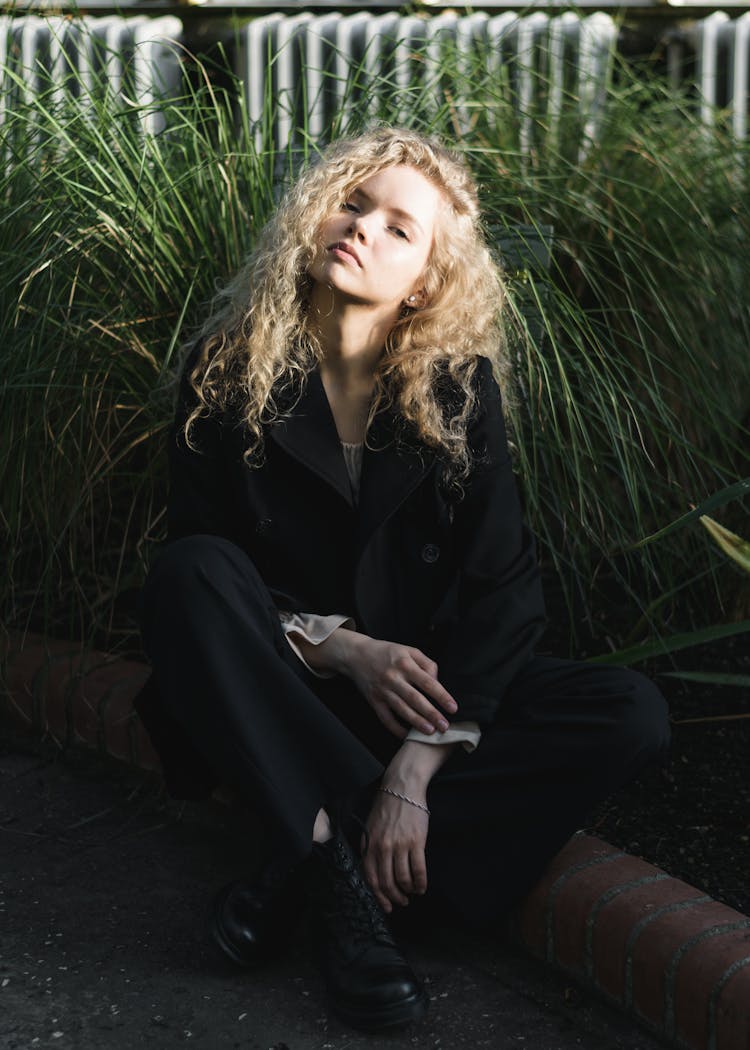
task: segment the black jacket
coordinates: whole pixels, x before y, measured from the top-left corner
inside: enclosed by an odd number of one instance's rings
[[[170,440],[169,540],[199,532],[224,536],[239,545],[250,556],[280,610],[353,615],[359,631],[374,637],[414,645],[438,662],[438,678],[458,703],[455,719],[491,723],[510,680],[531,655],[544,625],[544,607],[533,538],[522,522],[518,494],[507,447],[500,393],[487,358],[480,358],[477,374],[479,405],[469,428],[470,445],[479,458],[461,500],[448,496],[439,457],[412,440],[391,408],[377,413],[363,455],[359,505],[355,505],[338,435],[319,372],[314,370],[290,418],[266,428],[264,466],[252,470],[243,460],[242,430],[221,420],[200,421],[193,438],[201,453],[189,450],[181,436],[184,402]]]

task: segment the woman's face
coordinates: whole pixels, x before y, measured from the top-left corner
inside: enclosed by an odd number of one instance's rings
[[[396,317],[403,304],[412,294],[419,305],[422,277],[431,252],[438,211],[442,198],[441,191],[415,168],[407,165],[397,165],[386,168],[365,180],[352,191],[340,210],[322,223],[319,234],[319,249],[309,271],[314,281],[328,286],[343,300],[393,311]]]

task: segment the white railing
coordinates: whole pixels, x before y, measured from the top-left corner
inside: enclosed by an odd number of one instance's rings
[[[731,113],[731,125],[737,138],[747,138],[750,113],[750,11],[733,20],[725,12],[719,11],[686,27],[670,30],[666,36],[668,69],[670,81],[674,87],[691,81],[698,91],[701,116],[705,123],[713,124],[718,109],[726,108]]]
[[[27,16],[20,17],[0,16],[0,121],[10,107],[43,95],[51,106],[72,97],[79,99],[82,105],[89,106],[99,97],[136,108],[144,131],[157,132],[163,127],[163,116],[151,105],[157,100],[169,95],[180,80],[179,58],[172,43],[180,38],[183,24],[175,17],[86,17],[76,18]]]
[[[610,16],[599,11],[586,17],[570,12],[554,16],[539,12],[522,16],[509,12],[493,16],[485,12],[462,16],[450,11],[429,18],[388,13],[267,15],[255,19],[242,29],[236,71],[244,84],[249,117],[257,128],[268,124],[269,107],[273,112],[274,145],[283,149],[301,127],[313,140],[327,135],[333,126],[346,127],[351,116],[378,118],[386,101],[391,116],[408,115],[417,99],[429,108],[431,93],[436,108],[448,87],[457,122],[466,123],[472,120],[472,99],[467,89],[480,78],[489,79],[490,95],[501,96],[503,82],[508,85],[507,97],[518,119],[520,147],[525,151],[532,147],[535,123],[540,117],[554,136],[566,107],[575,106],[582,125],[582,143],[594,136],[602,108],[618,29]],[[451,69],[463,73],[451,82]]]
[[[618,29],[609,14],[482,12],[461,16],[450,10],[433,16],[364,13],[276,14],[257,17],[241,30],[235,70],[243,83],[249,117],[261,136],[269,108],[273,113],[271,132],[277,148],[284,149],[301,127],[313,139],[325,138],[333,128],[346,128],[353,119],[377,118],[387,108],[389,116],[408,118],[416,103],[428,110],[449,100],[457,129],[477,119],[478,98],[497,102],[517,123],[519,148],[531,151],[540,125],[553,142],[567,113],[579,120],[581,151],[597,136]],[[44,91],[51,103],[73,95],[85,105],[103,94],[136,110],[144,132],[160,131],[164,117],[152,103],[172,93],[180,81],[180,58],[174,43],[182,38],[182,23],[177,17],[66,17],[0,16],[0,123],[9,108]],[[734,19],[722,11],[666,34],[668,70],[673,85],[690,81],[696,85],[703,120],[712,123],[719,108],[727,109],[737,138],[747,138],[750,115],[750,12]],[[482,81],[489,90],[471,93]]]

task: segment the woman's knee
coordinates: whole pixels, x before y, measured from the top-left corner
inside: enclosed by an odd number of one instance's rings
[[[188,597],[194,592],[204,590],[206,586],[229,576],[247,577],[261,581],[248,555],[236,545],[222,537],[201,534],[188,536],[172,541],[162,549],[150,571],[146,583],[146,592],[153,591]]]
[[[531,696],[531,717],[533,721],[551,719],[553,723],[564,724],[573,729],[589,730],[587,738],[603,763],[642,754],[646,761],[666,755],[670,738],[667,704],[660,691],[649,678],[629,668],[550,658],[538,658],[532,676],[521,684],[522,705],[528,705]],[[541,716],[538,710],[539,699],[542,705]]]
[[[618,700],[613,727],[615,731],[613,743],[619,752],[629,754],[640,759],[645,763],[651,761],[666,762],[671,736],[667,703],[658,687],[646,675],[624,668],[612,669],[615,680],[613,684]]]
[[[219,602],[223,608],[229,603],[246,613],[250,610],[265,621],[273,604],[272,599],[254,564],[242,549],[224,538],[210,535],[194,535],[174,540],[163,549],[149,572],[141,599],[141,623],[146,635],[161,620],[174,620],[180,622],[198,612],[206,619],[213,603]]]

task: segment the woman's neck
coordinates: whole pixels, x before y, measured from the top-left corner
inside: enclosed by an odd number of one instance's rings
[[[326,286],[316,285],[312,293],[309,318],[323,351],[325,361],[323,370],[333,377],[342,387],[361,388],[370,386],[388,334],[396,318],[379,316],[370,306],[348,302],[342,303],[332,289]]]

